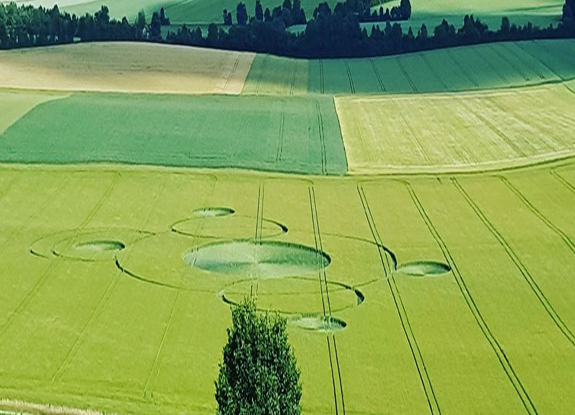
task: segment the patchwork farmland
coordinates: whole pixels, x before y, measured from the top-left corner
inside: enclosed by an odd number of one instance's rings
[[[575,231],[574,40],[494,44],[375,59],[306,61],[260,55],[127,44],[92,44],[0,53],[0,133],[0,411],[23,412],[30,403],[126,414],[215,414],[214,385],[233,305],[253,294],[260,310],[279,311],[286,317],[303,382],[303,414],[491,414],[564,415],[575,406]],[[66,65],[84,55],[84,64]]]

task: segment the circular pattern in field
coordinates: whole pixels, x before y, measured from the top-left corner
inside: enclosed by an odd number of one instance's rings
[[[119,251],[125,249],[125,244],[121,242],[117,241],[89,241],[76,244],[74,248],[79,251],[92,252],[98,252]]]
[[[30,248],[30,252],[35,255],[47,258],[58,258],[92,262],[97,261],[113,261],[116,255],[130,245],[135,242],[151,235],[149,232],[126,229],[113,229],[72,230],[46,236],[33,243]]]
[[[288,320],[290,324],[304,330],[324,333],[329,332],[333,332],[343,330],[347,325],[347,323],[339,318],[320,315],[320,316],[306,315]]]
[[[261,311],[277,311],[283,314],[298,316],[307,315],[320,316],[324,311],[334,313],[361,305],[365,299],[363,293],[355,288],[339,282],[321,280],[317,277],[289,277],[281,279],[245,279],[228,285],[220,294],[223,301],[232,305],[236,305],[242,302],[245,297],[253,296],[257,298],[257,308]]]
[[[451,267],[447,264],[441,262],[431,261],[415,261],[398,266],[397,272],[409,276],[420,277],[441,275],[447,273],[451,271]]]
[[[230,274],[262,278],[282,278],[292,276],[306,275],[317,272],[329,266],[331,261],[329,256],[325,253],[303,245],[274,241],[255,242],[251,241],[227,241],[210,244],[195,248],[184,255],[184,261],[189,265],[207,271],[222,274]]]
[[[204,207],[206,208],[201,208],[194,211],[193,214],[194,217],[204,218],[211,217],[223,217],[231,215],[235,213],[234,209],[229,208],[225,207]]]
[[[186,236],[216,239],[245,239],[253,237],[256,232],[257,222],[256,218],[229,214],[225,215],[208,215],[185,219],[177,222],[171,226],[171,230],[176,233]],[[287,227],[273,220],[263,219],[261,223],[261,229],[258,234],[265,239],[279,236],[287,232]]]

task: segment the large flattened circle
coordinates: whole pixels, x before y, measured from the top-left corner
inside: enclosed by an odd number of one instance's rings
[[[128,246],[117,254],[117,264],[128,276],[157,285],[216,294],[231,284],[251,277],[232,273],[221,273],[203,270],[186,262],[185,257],[195,249],[215,243],[211,238],[191,238],[172,232],[167,232],[146,238]],[[361,287],[382,278],[382,266],[376,244],[361,239],[336,235],[322,234],[323,246],[329,249],[330,265],[325,269],[327,281],[335,281],[354,287]],[[313,235],[297,232],[290,232],[292,241],[309,241],[313,243]],[[313,265],[310,272],[301,276],[318,278],[317,267]],[[311,285],[307,292],[316,293],[319,288]]]
[[[184,255],[184,261],[189,265],[209,272],[261,278],[280,278],[312,274],[322,270],[328,266],[331,261],[328,255],[313,248],[302,245],[277,241],[226,241],[206,245],[195,248]]]

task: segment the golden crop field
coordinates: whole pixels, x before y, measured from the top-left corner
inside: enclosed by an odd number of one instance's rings
[[[0,87],[39,90],[151,93],[203,94],[240,94],[255,55],[250,53],[240,53],[185,47],[116,42],[113,43],[92,43],[8,51],[0,51]]]
[[[575,91],[567,84],[554,84],[540,87],[477,93],[437,94],[410,96],[336,97],[336,105],[341,125],[350,173],[430,172],[495,169],[569,157],[575,154],[573,109],[575,105]]]

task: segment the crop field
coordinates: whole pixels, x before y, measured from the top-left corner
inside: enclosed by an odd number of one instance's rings
[[[39,90],[82,91],[97,91],[196,94],[240,94],[255,55],[250,53],[238,53],[196,48],[136,43],[115,42],[106,44],[100,43],[91,43],[8,51],[0,51],[0,87]]]
[[[41,404],[75,409],[50,411],[59,415],[95,415],[82,409],[122,415],[208,415],[216,412],[214,383],[231,319],[230,306],[252,295],[261,311],[278,311],[288,319],[289,338],[301,369],[303,415],[566,415],[575,405],[575,69],[575,41],[509,42],[376,59],[304,61],[261,55],[128,44],[91,44],[0,53],[0,281],[0,413],[44,413]]]
[[[504,91],[454,94],[405,95],[370,97],[337,97],[336,101],[350,172],[356,173],[434,171],[470,169],[480,170],[559,159],[575,155],[573,107],[575,107],[575,89],[563,83]]]
[[[0,160],[5,162],[62,164],[71,163],[103,162],[194,167],[239,167],[263,170],[324,174],[344,174],[347,170],[345,153],[333,100],[326,97],[234,97],[221,95],[203,96],[140,95],[130,94],[76,94],[64,99],[56,100],[38,106],[21,118],[3,133],[0,139]],[[83,119],[80,131],[73,120]]]
[[[0,292],[0,394],[15,399],[132,414],[173,413],[214,413],[213,383],[230,319],[229,305],[252,293],[261,309],[281,310],[289,319],[289,333],[302,373],[304,414],[359,413],[430,414],[448,413],[565,414],[575,405],[573,390],[575,368],[574,245],[575,166],[568,162],[495,175],[461,175],[396,179],[382,177],[328,178],[250,173],[105,167],[2,167],[0,178],[1,271],[3,288]],[[265,257],[267,262],[249,263],[252,255]],[[330,322],[326,333],[324,314]]]
[[[556,82],[573,79],[575,75],[575,40],[559,41],[510,42],[446,49],[388,57],[360,59],[316,60],[297,60],[258,55],[253,62],[242,93],[247,94],[280,94],[317,93],[330,95],[339,94],[365,94],[451,92],[516,87]]]
[[[0,52],[0,88],[11,88],[39,90],[150,93],[257,95],[363,94],[450,92],[517,87],[557,82],[575,79],[575,40],[555,40],[554,41],[510,42],[439,50],[388,57],[365,59],[327,60],[303,60],[283,58],[260,54],[230,52],[196,48],[147,44],[113,43],[108,44],[96,43]]]

